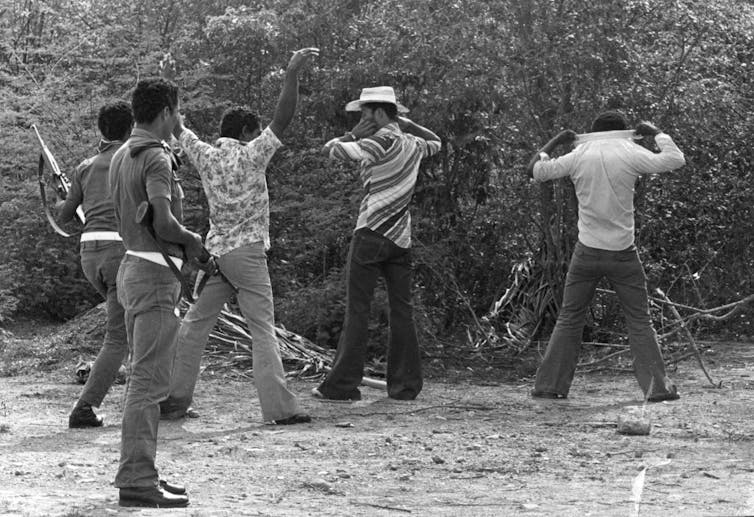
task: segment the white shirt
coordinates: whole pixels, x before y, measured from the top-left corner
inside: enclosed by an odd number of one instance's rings
[[[556,159],[545,157],[534,165],[533,176],[537,181],[546,181],[569,176],[574,184],[578,202],[578,237],[580,242],[589,247],[615,251],[626,249],[634,243],[634,188],[637,178],[643,174],[658,173],[679,168],[685,164],[684,155],[667,134],[661,133],[654,137],[661,153],[654,153],[628,139],[622,138],[593,140],[579,145],[571,152]]]

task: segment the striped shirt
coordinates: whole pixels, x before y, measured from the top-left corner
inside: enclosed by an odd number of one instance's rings
[[[367,228],[384,236],[403,249],[411,246],[411,219],[408,207],[413,195],[421,159],[434,154],[440,150],[441,145],[440,141],[424,139],[401,131],[397,123],[391,123],[379,129],[373,136],[353,142],[345,142],[335,141],[330,148],[331,158],[347,161],[354,161],[360,164],[360,176],[365,194],[360,206],[356,229]]]

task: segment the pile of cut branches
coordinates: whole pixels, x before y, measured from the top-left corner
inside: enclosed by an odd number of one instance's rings
[[[493,305],[488,314],[481,318],[481,329],[472,345],[483,355],[510,354],[517,355],[527,350],[537,335],[541,333],[546,323],[555,321],[559,308],[559,294],[565,274],[564,266],[547,252],[548,247],[542,247],[538,256],[531,256],[514,265],[511,271],[512,282],[505,292]]]
[[[546,320],[556,317],[559,307],[555,293],[554,283],[549,279],[556,268],[552,262],[528,258],[513,267],[511,285],[482,320],[484,327],[478,333],[474,345],[482,354],[488,355],[520,353],[531,347]],[[668,353],[665,362],[672,364],[694,356],[712,385],[719,386],[711,377],[705,368],[700,351],[690,327],[691,323],[697,321],[725,321],[740,313],[746,306],[754,301],[754,294],[718,307],[704,309],[673,302],[659,287],[649,299],[652,310],[660,321],[658,339]],[[578,364],[579,370],[590,372],[608,369],[628,369],[615,363],[630,356],[627,336],[619,333],[614,337],[615,343],[583,343],[605,347],[607,354],[587,362]],[[615,295],[614,291],[606,289],[597,289],[600,294]]]
[[[251,368],[252,364],[252,337],[244,318],[229,309],[227,305],[219,315],[216,325],[210,334],[206,352],[224,360],[229,367]],[[282,327],[276,326],[275,331],[278,341],[281,356],[289,375],[308,376],[324,373],[331,365],[333,357],[333,352],[320,346],[301,336]],[[187,302],[182,301],[181,309],[184,313],[188,308]]]

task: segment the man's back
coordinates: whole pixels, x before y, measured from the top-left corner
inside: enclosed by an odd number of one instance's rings
[[[83,162],[77,169],[72,180],[72,194],[80,191],[80,203],[83,208],[86,219],[84,231],[117,231],[117,225],[115,221],[111,192],[109,186],[108,172],[111,159],[123,142],[111,142],[105,146],[101,146],[100,153]]]
[[[335,144],[332,149],[332,157],[344,160],[358,161],[361,166],[360,174],[365,194],[360,206],[356,228],[369,228],[386,237],[401,247],[409,247],[411,219],[408,207],[412,198],[421,159],[436,153],[440,148],[440,141],[429,141],[411,134],[403,133],[397,123],[387,125],[371,136],[355,142]]]
[[[634,241],[634,188],[637,178],[643,174],[658,173],[678,168],[685,164],[683,154],[668,135],[660,133],[655,137],[660,153],[654,153],[628,139],[622,138],[596,140],[578,145],[572,152],[553,160],[543,160],[534,164],[534,178],[542,181],[569,176],[574,184],[579,206],[579,240],[585,245],[599,249],[620,250],[628,248]]]

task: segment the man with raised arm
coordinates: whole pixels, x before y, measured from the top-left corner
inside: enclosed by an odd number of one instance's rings
[[[645,398],[652,402],[678,399],[679,395],[675,385],[667,377],[661,352],[650,318],[645,274],[634,243],[634,187],[638,178],[644,175],[677,169],[685,164],[684,156],[670,137],[648,122],[639,123],[634,132],[627,131],[627,121],[620,112],[603,112],[593,121],[591,133],[578,137],[573,131],[565,130],[558,134],[532,157],[527,169],[536,181],[546,181],[568,176],[573,183],[578,201],[578,238],[567,273],[560,312],[536,378],[532,397],[558,399],[567,398],[576,368],[586,314],[598,283],[603,277],[609,280],[619,299],[627,322],[629,344],[634,360],[634,371]],[[549,155],[557,146],[572,144],[575,139],[578,145],[573,151],[551,160]],[[635,139],[655,141],[660,153],[654,153],[638,143]]]
[[[126,251],[118,273],[117,286],[119,299],[124,308],[131,355],[130,372],[123,413],[120,465],[114,483],[120,490],[119,505],[124,506],[158,507],[162,508],[187,506],[189,501],[184,487],[160,480],[155,463],[160,404],[168,395],[175,338],[179,324],[177,306],[182,288],[167,264],[169,259],[180,269],[184,260],[209,260],[199,235],[186,229],[181,223],[183,192],[176,176],[177,162],[166,143],[180,118],[177,85],[163,79],[146,79],[138,82],[132,96],[132,107],[136,124],[129,139],[115,154],[111,162],[109,176],[118,228]],[[152,229],[143,224],[139,208],[145,201],[152,206]]]
[[[72,220],[79,205],[83,207],[86,222],[81,237],[80,249],[81,265],[84,275],[106,302],[106,328],[102,346],[91,368],[87,381],[69,417],[69,428],[101,427],[104,419],[94,413],[93,407],[99,407],[116,378],[120,367],[128,352],[128,347],[123,308],[118,300],[116,282],[117,272],[125,251],[117,227],[108,178],[109,165],[114,154],[129,136],[133,125],[131,106],[123,101],[102,106],[98,114],[98,127],[102,136],[97,149],[98,153],[80,164],[71,177],[71,187],[65,199],[59,206],[59,218],[63,223]]]
[[[397,114],[409,111],[397,102],[393,87],[381,86],[363,89],[359,99],[348,103],[345,108],[347,112],[361,112],[360,122],[349,132],[326,143],[322,151],[332,158],[352,163],[357,166],[365,193],[360,209],[347,260],[346,313],[333,367],[323,382],[311,392],[317,398],[340,400],[358,400],[362,397],[358,387],[362,379],[368,336],[368,323],[374,290],[379,276],[384,276],[388,295],[390,334],[387,353],[387,395],[393,399],[414,400],[423,387],[420,353],[413,318],[411,287],[411,221],[409,208],[422,159],[438,152],[441,147],[440,138],[431,131]]]
[[[248,325],[252,338],[253,375],[264,421],[280,425],[286,425],[310,422],[310,417],[301,410],[297,397],[288,389],[275,331],[273,297],[265,253],[270,248],[269,227],[269,198],[266,180],[266,168],[276,150],[282,146],[280,139],[294,116],[298,100],[298,75],[311,58],[318,55],[317,48],[305,48],[295,52],[289,61],[283,86],[271,124],[263,130],[256,115],[243,108],[234,108],[225,112],[220,123],[220,137],[214,146],[203,142],[191,131],[177,123],[174,133],[186,155],[199,172],[208,201],[210,214],[210,229],[206,240],[209,251],[216,256],[220,274],[209,279],[195,304],[190,307],[180,326],[170,386],[170,397],[161,404],[163,418],[172,419],[198,415],[190,408],[200,368],[201,357],[211,331],[224,305],[235,290],[240,309]]]

